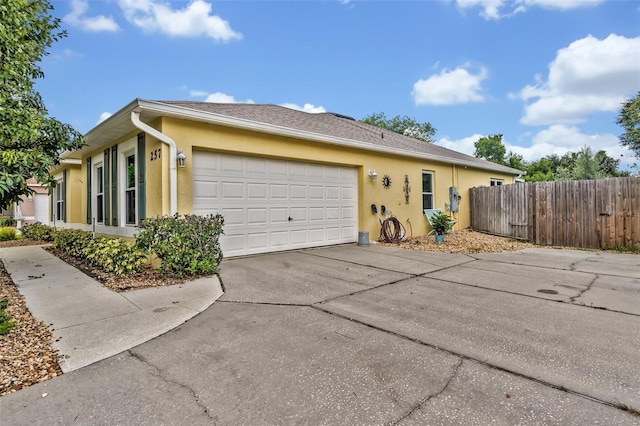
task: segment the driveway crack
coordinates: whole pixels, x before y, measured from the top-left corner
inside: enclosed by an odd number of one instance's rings
[[[569,299],[569,303],[575,304],[579,304],[575,301],[579,298],[583,296],[586,292],[590,290],[595,282],[599,277],[599,275],[595,273],[595,276],[593,280],[583,289],[579,291],[577,295],[573,296]],[[584,305],[584,303],[581,304]]]
[[[398,419],[394,421],[389,423],[389,425],[397,425],[405,419],[409,417],[415,412],[420,409],[428,402],[432,399],[437,397],[446,391],[453,379],[457,376],[458,372],[464,361],[464,358],[460,358],[459,362],[454,366],[452,373],[442,388],[434,393],[424,397],[415,406],[411,408],[408,412]]]
[[[128,350],[129,355],[146,365],[147,365],[155,370],[155,373],[152,374],[167,383],[175,385],[187,391],[193,398],[196,405],[202,409],[204,415],[211,420],[216,420],[215,416],[212,416],[207,407],[201,403],[198,395],[194,389],[187,385],[183,383],[167,378],[162,370],[157,366],[153,364],[143,356],[130,350]]]

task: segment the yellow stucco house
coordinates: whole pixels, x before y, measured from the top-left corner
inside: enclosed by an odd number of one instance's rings
[[[63,163],[52,171],[59,183],[50,198],[50,225],[91,230],[101,234],[133,238],[138,223],[145,218],[176,213],[197,214],[221,213],[225,218],[225,234],[221,241],[225,257],[359,241],[360,232],[367,231],[373,241],[378,238],[383,213],[394,215],[414,235],[427,234],[430,228],[422,210],[439,207],[457,221],[456,228],[462,229],[470,225],[469,187],[513,183],[520,171],[365,124],[343,115],[330,113],[311,114],[275,105],[231,104],[179,101],[151,101],[136,99],[86,134],[87,145],[81,150],[62,153]]]

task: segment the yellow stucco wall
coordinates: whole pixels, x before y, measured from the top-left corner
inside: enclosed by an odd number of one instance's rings
[[[450,214],[457,222],[456,229],[466,228],[470,225],[469,188],[482,185],[489,185],[491,178],[504,179],[505,184],[513,183],[513,176],[467,167],[366,150],[259,133],[245,130],[170,118],[162,118],[148,124],[175,140],[178,149],[182,149],[187,157],[186,168],[177,168],[178,212],[182,214],[192,213],[193,196],[192,171],[194,151],[209,150],[231,153],[356,167],[358,179],[358,230],[368,231],[372,240],[377,239],[380,231],[381,205],[397,217],[405,227],[408,234],[419,235],[427,233],[430,229],[422,211],[422,171],[433,172],[434,194],[434,208],[445,210],[445,203],[449,203],[449,186],[456,186],[461,197],[459,212]],[[170,214],[169,150],[167,145],[147,134],[145,147],[146,187],[146,217],[153,217]],[[86,224],[86,157],[102,154],[105,149],[135,138],[139,131],[133,131],[83,156],[81,166],[59,166],[53,173],[59,173],[64,169],[68,170],[67,216],[68,222]],[[406,174],[410,185],[409,202],[406,203],[404,190]],[[390,189],[383,188],[382,182],[385,175],[391,177]],[[374,181],[367,175],[370,169],[375,169],[379,177]],[[373,214],[371,204],[376,204],[379,214]]]
[[[449,203],[449,186],[456,186],[462,198],[459,212],[450,214],[458,221],[455,229],[463,229],[470,225],[469,195],[468,191],[472,186],[489,185],[491,178],[500,178],[511,184],[514,176],[460,166],[453,166],[449,164],[368,151],[359,149],[263,134],[225,127],[169,118],[163,118],[162,131],[176,142],[178,149],[182,149],[187,157],[186,168],[178,168],[178,203],[179,213],[192,213],[192,169],[194,150],[212,150],[224,152],[350,166],[357,168],[359,189],[358,202],[358,212],[359,231],[369,231],[371,239],[377,239],[380,229],[380,206],[384,205],[401,221],[408,233],[412,230],[414,235],[426,234],[430,228],[423,214],[422,205],[422,171],[432,171],[434,176],[434,208],[445,209],[445,203]],[[408,205],[403,189],[406,174],[411,188]],[[382,181],[384,175],[388,175],[392,182],[389,189],[383,188]],[[369,169],[375,169],[379,178],[374,181],[368,176]],[[153,182],[149,174],[148,187],[156,185],[167,188],[168,182],[163,185]],[[377,204],[378,214],[372,214],[370,204]],[[169,156],[163,152],[163,160]]]

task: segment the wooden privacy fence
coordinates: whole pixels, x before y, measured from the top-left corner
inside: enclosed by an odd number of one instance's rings
[[[523,183],[499,186],[474,188],[470,189],[471,227],[476,230],[498,235],[528,240],[543,245],[556,245],[587,248],[640,247],[640,178],[634,177],[595,180]]]

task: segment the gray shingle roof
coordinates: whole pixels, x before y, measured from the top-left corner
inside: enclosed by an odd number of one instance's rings
[[[476,165],[480,168],[511,174],[521,174],[518,170],[493,163],[430,143],[425,142],[347,118],[339,114],[329,113],[309,113],[271,104],[232,104],[186,101],[156,101],[160,103],[240,119],[333,137],[351,140],[379,147],[385,147],[392,151],[396,149],[434,157],[446,158]]]

